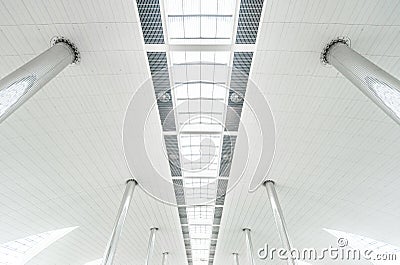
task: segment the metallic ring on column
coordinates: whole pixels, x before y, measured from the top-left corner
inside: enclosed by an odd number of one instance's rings
[[[328,59],[330,51],[330,49],[338,43],[341,43],[351,47],[351,42],[350,38],[346,37],[337,37],[337,38],[330,41],[325,47],[322,52],[320,56],[320,60],[323,65],[330,65]]]
[[[234,260],[234,265],[239,265],[239,257],[238,259],[239,254],[235,252],[236,253],[232,253]]]
[[[76,45],[68,39],[64,37],[60,36],[56,36],[51,39],[51,46],[53,46],[58,43],[64,43],[68,45],[70,47],[74,54],[74,59],[72,63],[73,64],[79,64],[81,61],[81,55]]]
[[[138,183],[135,179],[131,178],[126,180],[126,184],[132,181],[135,182],[136,186]]]
[[[275,185],[275,181],[269,179],[265,181],[264,181],[263,185],[266,186],[267,183],[269,182]]]

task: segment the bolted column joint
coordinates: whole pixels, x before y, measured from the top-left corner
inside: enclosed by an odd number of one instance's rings
[[[330,51],[332,48],[333,47],[340,43],[348,46],[351,47],[351,40],[347,37],[338,37],[332,40],[326,45],[321,53],[320,58],[321,63],[324,65],[330,65],[329,60],[329,55]]]
[[[79,64],[81,61],[81,55],[77,47],[73,42],[66,38],[62,36],[55,36],[57,37],[53,37],[50,43],[51,43],[51,46],[53,46],[59,43],[63,43],[69,47],[74,55],[74,59],[72,62],[72,64]]]

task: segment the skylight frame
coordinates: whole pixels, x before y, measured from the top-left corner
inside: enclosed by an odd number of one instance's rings
[[[232,65],[233,55],[234,38],[237,24],[238,8],[240,4],[240,1],[231,1],[221,0],[215,1],[211,1],[225,3],[233,3],[234,8],[232,8],[233,24],[231,31],[230,41],[225,44],[231,44],[224,46],[228,49],[222,51],[230,53],[227,59],[226,56],[222,63],[218,59],[217,61],[214,53],[214,60],[211,62],[205,62],[203,58],[200,59],[200,68],[201,70],[201,65],[214,66],[214,71],[216,71],[216,67],[221,66],[228,67]],[[196,265],[204,264],[208,265],[214,259],[215,246],[210,243],[217,240],[212,232],[209,239],[209,246],[201,251],[197,251],[193,252],[194,248],[190,246],[189,250],[192,251],[188,257],[189,264]],[[173,65],[173,61],[174,59],[169,48],[172,43],[169,34],[169,29],[167,25],[168,12],[165,12],[166,0],[160,0],[162,9],[161,13],[163,18],[166,48],[166,52],[168,61],[168,65]],[[219,151],[219,158],[217,158],[218,164],[216,173],[213,177],[202,174],[202,178],[206,178],[209,180],[214,180],[216,185],[221,177],[219,175],[220,166],[224,131],[223,127],[221,125]],[[229,87],[230,78],[230,70],[226,75],[226,80],[213,80],[213,83],[221,85],[227,88]],[[169,69],[171,86],[184,83],[175,78],[174,74]],[[223,45],[226,43],[215,40],[212,42],[207,42],[203,40],[194,44],[208,45],[212,44],[217,45]],[[182,178],[174,177],[174,179],[179,179],[183,180],[185,178],[192,179],[197,177],[196,173],[186,174],[182,171]],[[226,89],[224,96],[219,98],[226,106],[228,105],[229,95],[229,89]],[[174,97],[174,90],[171,91],[174,109],[176,109],[177,104],[184,100],[177,100],[178,97]],[[186,70],[191,64],[195,66],[199,62],[189,63],[185,60],[182,64],[185,64]],[[175,116],[176,129],[180,128],[181,125],[178,120],[180,116]],[[214,214],[210,218],[211,223],[210,227],[214,228],[215,217]],[[221,207],[221,205],[216,206],[216,201],[209,205],[215,212],[216,207]],[[226,109],[224,110],[222,120],[222,124],[225,124],[226,114]],[[217,199],[217,184],[215,190],[215,195],[213,199]],[[218,10],[223,10],[222,14],[228,9],[224,8],[221,8]],[[197,224],[188,224],[189,227]],[[190,80],[187,75],[185,80]],[[192,44],[195,42],[184,42],[187,43]],[[204,4],[207,1],[201,0]],[[180,149],[180,142],[178,138],[179,147]],[[184,3],[188,3],[190,1],[184,1]],[[193,238],[189,234],[189,239]],[[198,79],[201,83],[202,78]],[[195,99],[190,99],[189,102]],[[177,115],[176,111],[174,114]]]
[[[166,27],[168,30],[168,43],[173,44],[229,44],[233,42],[233,34],[229,33],[234,31],[235,25],[235,5],[233,5],[234,1],[224,0],[213,1],[187,0],[183,1],[175,0],[169,0],[165,6],[165,17]]]

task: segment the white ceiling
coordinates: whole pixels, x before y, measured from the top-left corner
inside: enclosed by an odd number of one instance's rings
[[[104,0],[88,1],[2,0],[0,4],[0,76],[4,76],[47,48],[53,35],[63,35],[76,43],[82,54],[82,64],[70,66],[2,124],[0,130],[0,243],[51,230],[74,226],[80,227],[49,247],[28,264],[81,264],[101,257],[113,224],[126,179],[130,177],[122,152],[122,120],[131,95],[149,75],[136,8],[133,0],[108,1]],[[336,239],[321,229],[326,228],[349,232],[400,246],[400,233],[396,229],[400,215],[400,196],[398,192],[400,168],[400,128],[335,70],[320,64],[318,55],[326,43],[336,36],[345,35],[351,38],[353,48],[400,79],[400,2],[371,0],[347,1],[298,1],[267,0],[251,77],[266,94],[275,117],[277,134],[277,151],[270,177],[275,180],[295,248],[335,246]],[[162,251],[170,251],[169,264],[186,264],[183,242],[176,208],[160,204],[137,188],[118,250],[115,264],[136,264],[144,261],[150,226],[159,226],[153,264],[160,264]],[[250,226],[256,250],[265,243],[280,246],[266,194],[262,188],[253,194],[247,194],[248,178],[227,195],[217,247],[215,265],[225,265],[232,252],[239,252],[241,264],[245,264],[245,240],[242,228]],[[329,261],[311,264],[333,264]]]
[[[60,35],[70,38],[79,48],[82,54],[82,63],[77,66],[70,66],[0,126],[0,243],[51,230],[73,226],[78,228],[39,254],[29,264],[83,264],[102,256],[113,225],[126,180],[131,177],[126,166],[122,150],[122,124],[126,107],[133,93],[148,76],[147,64],[135,5],[132,0],[115,2],[111,5],[109,1],[0,1],[0,76],[4,76],[49,47],[51,37]],[[144,261],[151,226],[157,226],[161,229],[157,234],[154,260],[150,264],[160,264],[162,251],[170,251],[170,263],[178,264],[186,259],[177,209],[156,202],[139,189],[136,189],[114,264],[136,264]]]
[[[277,147],[275,160],[268,178],[276,180],[278,194],[286,217],[291,238],[295,248],[336,246],[336,239],[321,229],[330,228],[361,235],[400,246],[400,233],[396,229],[400,216],[399,174],[400,128],[333,68],[322,66],[319,61],[320,52],[331,39],[343,35],[351,38],[353,48],[400,79],[400,5],[399,1],[313,1],[299,0],[295,1],[267,0],[251,76],[268,98],[276,123]],[[276,247],[281,246],[265,189],[260,189],[254,194],[247,194],[245,182],[229,193],[226,201],[216,253],[216,264],[223,264],[223,260],[232,259],[231,252],[239,252],[241,264],[247,264],[245,257],[245,237],[240,228],[251,227],[255,250],[267,243]],[[313,264],[333,264],[332,260],[323,262],[309,262]],[[340,261],[336,264],[371,264],[359,262],[348,263]],[[259,262],[256,264],[282,264],[277,262]]]

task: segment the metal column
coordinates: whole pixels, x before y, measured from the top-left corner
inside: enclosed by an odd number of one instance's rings
[[[343,38],[339,38],[330,42],[325,48],[321,55],[321,59],[324,64],[329,64],[335,67],[339,72],[356,86],[388,115],[396,122],[400,125],[400,81],[355,51],[350,46],[350,40]]]
[[[233,255],[234,265],[239,265],[239,262],[238,253],[232,253]]]
[[[53,46],[36,57],[0,80],[0,124],[15,111],[19,107],[59,73],[67,66],[72,63],[76,63],[80,60],[80,56],[78,50],[75,45],[65,38],[60,37],[53,39]]]
[[[150,258],[154,248],[155,238],[156,230],[157,232],[158,228],[154,227],[150,229],[150,234],[148,246],[146,258],[145,263],[145,265],[149,265]]]
[[[162,258],[162,265],[167,265],[167,261],[168,255],[170,253],[167,252],[162,253],[163,257]]]
[[[255,265],[254,254],[253,246],[251,238],[251,230],[248,228],[246,228],[242,230],[244,231],[246,236],[246,240],[248,256],[250,261],[250,265]]]
[[[131,179],[126,182],[126,186],[117,216],[112,233],[102,260],[102,265],[112,265],[119,239],[125,220],[133,194],[133,192],[137,183],[135,180]]]
[[[283,247],[285,249],[288,251],[288,264],[291,265],[295,265],[295,261],[293,259],[289,254],[292,249],[290,240],[288,235],[286,223],[284,219],[283,212],[279,203],[278,197],[275,188],[275,184],[272,180],[267,180],[264,184],[266,188],[274,216],[276,225],[278,230]]]

